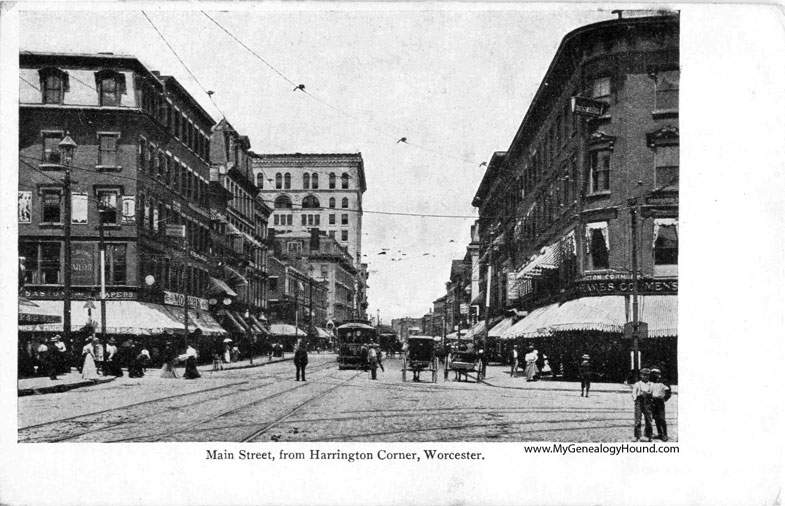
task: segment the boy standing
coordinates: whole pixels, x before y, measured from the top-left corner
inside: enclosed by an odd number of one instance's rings
[[[664,442],[668,442],[667,428],[665,416],[665,403],[671,396],[671,392],[670,387],[663,383],[661,379],[661,373],[660,369],[655,367],[651,371],[652,397],[652,416],[656,425],[657,433],[656,438]]]
[[[635,405],[635,420],[634,435],[636,443],[641,441],[641,416],[643,416],[645,421],[645,440],[651,443],[652,429],[651,421],[652,417],[651,407],[652,403],[652,385],[649,381],[651,371],[648,367],[640,370],[640,380],[633,385],[632,395]]]
[[[591,370],[590,357],[587,353],[582,356],[582,361],[580,365],[579,371],[581,380],[581,396],[584,397],[584,391],[585,393],[585,397],[589,397],[589,392],[591,381]]]

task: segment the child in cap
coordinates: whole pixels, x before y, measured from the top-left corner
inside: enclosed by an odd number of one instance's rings
[[[671,391],[669,386],[662,382],[660,369],[654,366],[651,371],[652,407],[652,416],[656,425],[657,435],[655,438],[660,439],[664,442],[668,442],[667,428],[665,416],[665,404],[671,396]]]
[[[632,395],[635,405],[635,422],[634,433],[635,441],[641,441],[641,416],[645,421],[645,440],[651,443],[652,429],[651,421],[652,419],[652,384],[649,382],[651,369],[647,368],[640,369],[640,380],[633,385]]]
[[[581,396],[584,397],[585,392],[585,397],[589,397],[589,392],[591,380],[591,371],[590,356],[587,354],[585,354],[581,357],[582,361],[580,365],[579,370],[581,381]]]

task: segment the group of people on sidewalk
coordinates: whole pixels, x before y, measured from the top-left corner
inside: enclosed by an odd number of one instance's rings
[[[552,371],[547,356],[543,355],[541,360],[538,350],[534,349],[534,346],[530,345],[527,352],[524,356],[524,374],[527,382],[536,381],[545,376],[552,376]],[[520,366],[519,355],[519,346],[513,346],[511,354],[511,368],[510,373],[511,377],[518,377],[518,371]],[[542,361],[542,368],[538,367],[539,361]]]

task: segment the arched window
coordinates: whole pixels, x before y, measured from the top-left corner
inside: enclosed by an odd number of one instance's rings
[[[329,188],[331,189],[335,189],[336,187],[336,177],[335,173],[330,173],[329,178]]]
[[[347,208],[349,207],[349,203],[348,198],[344,197],[343,199],[342,197],[342,208]]]
[[[342,183],[342,189],[348,189],[349,187],[349,177],[348,173],[343,173],[341,177]]]
[[[335,198],[330,197],[332,198],[329,199],[329,207],[331,208],[335,208],[336,206],[336,202]]]
[[[291,187],[291,174],[289,173],[285,173],[284,176],[284,189],[290,189]]]
[[[310,185],[310,174],[308,173],[304,173],[303,176],[303,189],[309,189]]]
[[[292,208],[292,202],[290,198],[285,195],[281,195],[276,198],[274,205],[275,208]]]
[[[275,179],[276,181],[276,189],[282,189],[282,177],[281,173],[276,173]]]
[[[318,208],[320,207],[318,199],[314,196],[312,195],[308,195],[303,199],[302,204],[302,208]]]
[[[258,173],[256,177],[256,185],[259,189],[263,189],[263,182],[264,178],[262,173]]]
[[[318,189],[319,185],[318,177],[318,173],[313,173],[311,178],[312,188],[313,189]]]

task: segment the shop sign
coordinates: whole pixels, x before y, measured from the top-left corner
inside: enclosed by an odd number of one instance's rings
[[[464,315],[468,315],[469,313],[469,304],[465,303],[461,303],[460,306],[460,314]]]
[[[576,282],[576,287],[579,294],[583,296],[594,296],[621,294],[625,295],[633,293],[633,283],[631,279],[625,279],[623,280],[585,281],[580,281]],[[638,281],[638,292],[641,294],[678,294],[678,280],[664,280],[642,279]]]
[[[171,305],[181,307],[185,307],[185,295],[180,293],[164,291],[164,305]],[[195,308],[207,311],[209,308],[209,302],[205,299],[193,296],[188,296],[188,307]]]
[[[72,282],[73,285],[94,285],[94,248],[92,243],[73,243],[71,252]]]
[[[571,105],[573,114],[591,117],[598,117],[602,115],[604,106],[604,102],[584,97],[576,96],[571,98]]]
[[[185,238],[185,225],[171,224],[166,224],[165,233],[166,237],[174,237]]]
[[[506,299],[511,301],[519,299],[520,295],[519,284],[516,272],[507,273],[507,294]]]
[[[53,287],[49,288],[29,288],[24,290],[23,295],[28,298],[33,299],[55,300],[64,298],[64,290],[60,287]],[[106,288],[106,300],[134,300],[137,298],[135,290],[125,289],[116,289]],[[94,292],[97,291],[92,287],[86,289],[73,287],[71,295],[71,300],[88,300],[92,299],[97,300]]]

